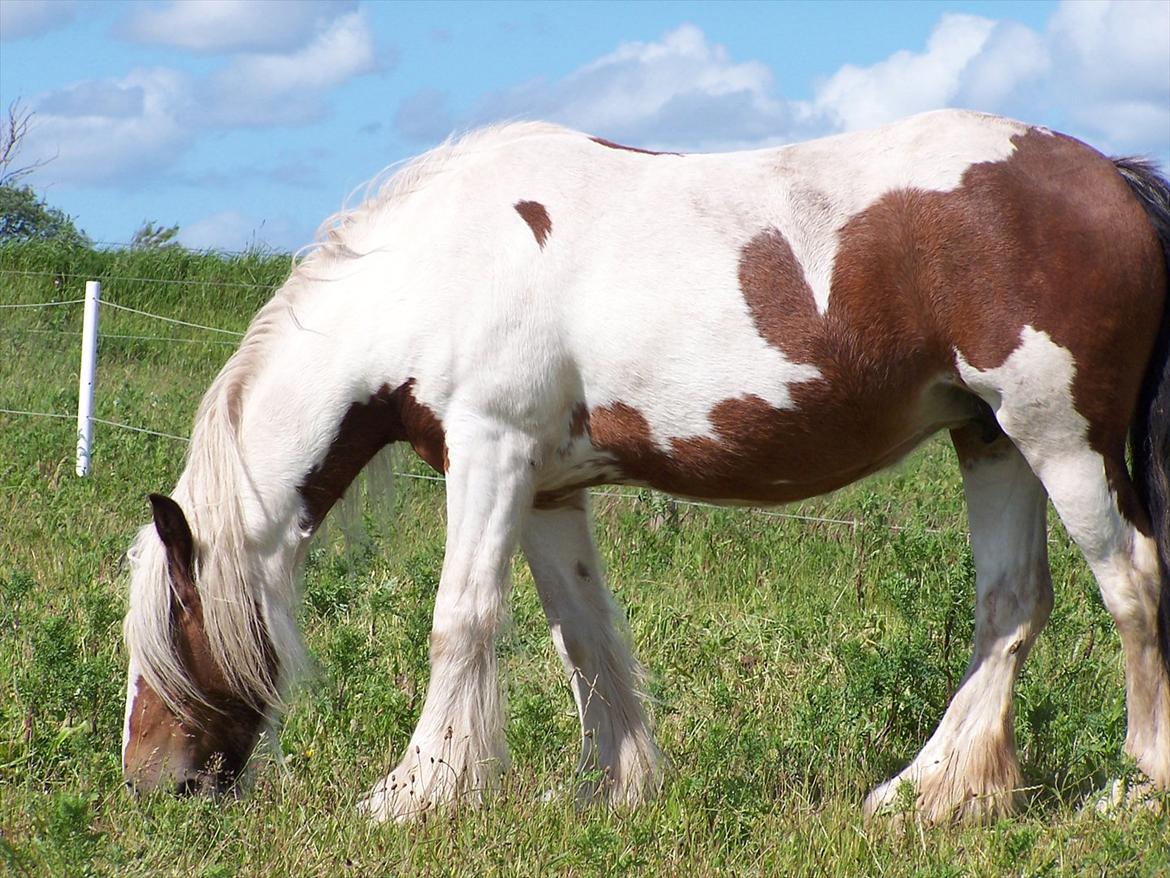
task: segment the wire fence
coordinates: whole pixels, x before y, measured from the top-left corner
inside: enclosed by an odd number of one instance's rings
[[[85,301],[83,297],[78,299],[28,303],[0,304],[0,309],[17,309],[40,308],[81,304]]]
[[[106,333],[102,332],[100,338],[107,339],[159,342],[173,342],[208,345],[217,345],[235,347],[237,342],[214,339],[204,339],[175,336],[158,336],[127,334]],[[0,327],[0,332],[15,334],[45,335],[64,336],[71,338],[77,338],[79,332],[63,330]]]
[[[123,305],[107,300],[103,300],[102,306],[155,319],[174,325],[178,325],[228,335],[239,338],[243,338],[243,332],[224,329],[165,316]]]
[[[721,505],[702,501],[671,498],[667,502],[676,507],[725,510],[734,509],[750,515],[806,523],[846,527],[855,531],[867,523],[858,518],[841,518],[767,509]],[[173,325],[240,338],[244,336],[243,332],[202,324],[123,305],[103,297],[100,306]],[[155,342],[235,346],[235,341],[174,336],[99,333],[100,338]],[[90,417],[94,423],[131,432],[187,443],[188,437],[104,418]],[[252,288],[272,288],[266,285],[193,281],[178,279],[125,277],[105,277],[103,280],[182,284],[203,283]],[[85,303],[85,298],[27,303],[0,304],[0,309],[25,309],[73,306]],[[76,420],[76,414],[0,408],[0,414],[67,420]],[[2,327],[0,331],[19,333],[56,335],[78,337],[78,331]],[[640,494],[593,488],[588,490],[591,496],[627,500],[637,500]],[[394,471],[396,477],[438,483],[446,482],[443,476]],[[83,277],[49,272],[0,269],[0,274],[12,274],[28,276]],[[944,529],[924,528],[925,532],[935,534],[949,532]],[[893,531],[905,530],[902,526],[887,524],[886,529]]]
[[[253,283],[212,279],[205,280],[186,278],[165,278],[101,274],[101,282],[125,282],[174,285],[190,287],[197,286],[226,287],[259,290],[273,290],[278,284],[266,283]],[[83,281],[93,279],[94,275],[65,272],[5,268],[0,270],[0,274],[4,274],[23,277],[44,277],[63,280],[78,280]],[[66,302],[59,303],[54,302],[49,304],[71,304]]]

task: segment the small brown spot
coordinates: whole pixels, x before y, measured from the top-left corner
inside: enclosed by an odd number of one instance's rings
[[[576,565],[576,573],[578,577],[584,580],[589,580],[591,577],[588,569],[584,562],[578,561]]]
[[[596,137],[590,137],[592,141],[600,145],[613,149],[648,155],[653,155],[657,156],[661,155],[682,156],[682,153],[674,152],[663,152],[634,147],[617,143],[604,138]]]
[[[552,229],[552,223],[546,208],[538,202],[522,200],[515,203],[514,208],[530,227],[540,248],[543,249]]]

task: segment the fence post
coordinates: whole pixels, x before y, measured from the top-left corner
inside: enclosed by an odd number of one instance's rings
[[[84,477],[89,473],[93,427],[92,415],[95,380],[98,326],[101,285],[99,281],[86,281],[79,387],[78,415],[77,428],[78,436],[76,456],[76,475]]]

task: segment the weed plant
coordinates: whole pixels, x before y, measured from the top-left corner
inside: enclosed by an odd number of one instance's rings
[[[1082,560],[1054,518],[1049,539],[1057,606],[1020,679],[1015,724],[1030,800],[1022,815],[990,826],[897,830],[888,824],[863,825],[859,805],[866,791],[909,761],[936,725],[970,655],[974,577],[955,456],[943,439],[931,442],[891,473],[786,511],[859,523],[853,526],[667,503],[647,491],[608,491],[594,500],[598,533],[612,586],[627,611],[636,650],[650,669],[649,690],[668,773],[659,800],[631,813],[576,812],[568,796],[579,743],[576,715],[526,567],[515,562],[512,621],[500,645],[513,765],[491,806],[478,812],[441,813],[410,827],[368,825],[356,812],[357,798],[392,766],[417,720],[427,679],[427,639],[444,538],[442,485],[400,478],[393,510],[365,509],[364,543],[348,555],[326,540],[308,554],[302,622],[315,664],[280,733],[286,766],[258,756],[252,791],[240,800],[132,798],[123,787],[119,767],[125,675],[120,629],[127,587],[124,553],[136,528],[148,520],[146,493],[170,488],[181,469],[184,445],[171,439],[97,425],[91,477],[73,476],[74,422],[0,414],[0,870],[19,875],[329,876],[350,874],[460,876],[631,875],[1170,876],[1170,824],[1146,812],[1103,819],[1087,806],[1109,778],[1123,774],[1124,694],[1119,639]],[[239,332],[289,268],[285,256],[108,252],[31,245],[0,247],[0,304],[79,298],[86,278],[102,279],[107,301]],[[96,415],[166,433],[186,436],[200,395],[231,350],[222,337],[107,308],[103,310]],[[0,310],[0,408],[68,414],[75,411],[81,307]],[[402,457],[398,469],[422,474],[422,465]],[[118,335],[198,339],[166,343]]]

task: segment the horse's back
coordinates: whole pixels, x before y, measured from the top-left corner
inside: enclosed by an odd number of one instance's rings
[[[717,499],[788,500],[833,489],[898,458],[928,434],[981,412],[963,384],[960,365],[992,370],[1019,346],[1025,327],[1044,333],[1082,365],[1079,379],[1113,384],[1125,398],[1134,398],[1163,294],[1160,251],[1145,216],[1109,160],[1077,141],[1003,118],[944,110],[878,129],[772,149],[716,155],[647,154],[560,129],[483,145],[440,183],[447,204],[458,205],[459,222],[427,226],[430,247],[448,250],[463,277],[444,286],[460,343],[451,353],[475,363],[487,393],[507,394],[511,406],[554,421],[548,428],[562,454],[548,477],[552,486],[623,479]]]

